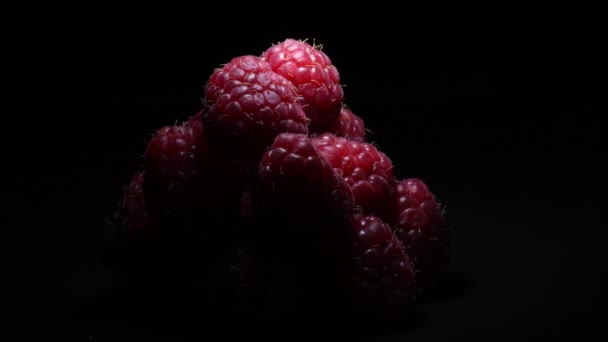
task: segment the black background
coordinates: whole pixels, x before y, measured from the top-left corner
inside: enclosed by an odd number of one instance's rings
[[[259,54],[271,45],[289,37],[317,42],[340,70],[347,105],[365,120],[371,139],[393,160],[398,177],[421,177],[446,206],[448,220],[454,231],[454,268],[458,275],[444,299],[420,303],[425,319],[412,329],[382,333],[369,338],[422,340],[459,337],[501,340],[606,336],[597,319],[605,310],[604,292],[606,271],[602,247],[605,225],[599,220],[605,206],[600,185],[604,127],[600,105],[606,88],[601,55],[600,22],[591,13],[539,11],[524,17],[509,14],[499,18],[500,11],[436,14],[432,10],[423,17],[412,11],[356,17],[326,13],[326,19],[315,21],[304,15],[289,20],[253,8],[246,20],[230,16],[228,7],[182,15],[151,15],[141,12],[99,11],[23,14],[7,26],[6,55],[14,58],[8,66],[10,107],[6,112],[5,168],[10,173],[5,189],[8,234],[6,252],[10,272],[8,293],[16,336],[68,334],[80,341],[141,341],[160,332],[98,305],[98,298],[110,298],[121,282],[102,261],[115,242],[105,223],[112,213],[131,174],[138,169],[146,140],[155,129],[186,118],[200,108],[203,85],[214,68],[241,54]],[[184,338],[182,331],[162,332],[170,337]]]

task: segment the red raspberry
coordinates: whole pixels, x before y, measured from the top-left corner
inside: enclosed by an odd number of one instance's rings
[[[277,136],[269,151],[264,154],[258,175],[259,183],[254,193],[257,227],[255,236],[264,267],[264,277],[267,281],[264,291],[269,291],[269,302],[278,298],[275,293],[282,293],[288,298],[296,300],[286,309],[280,298],[275,311],[290,310],[307,311],[303,307],[310,308],[312,303],[326,307],[344,295],[343,291],[351,276],[349,266],[352,262],[352,247],[351,216],[353,212],[353,198],[348,187],[305,135],[284,133]]]
[[[353,198],[349,188],[315,146],[312,140],[304,135],[283,133],[276,138],[269,151],[264,154],[261,163],[261,168],[258,175],[261,186],[268,193],[302,197],[308,194],[318,195],[335,202],[337,208],[343,209],[342,213],[347,212],[351,209]]]
[[[220,212],[229,215],[239,215],[250,220],[253,215],[253,207],[251,199],[251,187],[257,172],[256,167],[258,162],[237,159],[209,150],[209,154],[207,164],[212,167],[206,167],[205,174],[206,174],[204,188],[213,203],[207,203],[207,209],[216,211],[217,216],[221,216]],[[184,122],[184,126],[202,130],[202,118],[204,114],[204,110],[202,110],[190,117]]]
[[[327,133],[311,139],[323,156],[346,182],[350,187],[353,193],[356,205],[361,207],[367,213],[379,213],[383,211],[382,205],[394,194],[393,173],[393,164],[389,158],[372,144],[353,141]]]
[[[404,244],[406,251],[414,262],[421,288],[427,288],[435,286],[440,275],[447,270],[449,261],[449,229],[441,208],[425,183],[421,179],[412,178],[398,181],[393,204],[393,216],[392,220],[395,224],[396,234]]]
[[[150,141],[144,155],[144,168],[146,176],[143,186],[146,207],[154,220],[155,230],[148,235],[153,239],[157,239],[159,243],[169,239],[180,244],[188,245],[188,249],[196,250],[195,244],[202,239],[206,244],[210,241],[227,241],[236,229],[240,229],[239,214],[240,197],[250,181],[246,172],[240,169],[249,169],[248,165],[243,165],[238,161],[219,158],[211,153],[207,146],[203,127],[197,123],[192,121],[181,126],[169,126],[161,128]],[[216,242],[213,246],[209,245],[202,252],[212,254],[226,246]]]
[[[362,119],[356,115],[348,108],[344,107],[340,112],[339,117],[327,128],[323,130],[323,133],[332,133],[337,136],[346,138],[351,141],[364,142],[366,141],[366,132],[364,123]]]
[[[204,113],[203,109],[195,114],[189,117],[183,124],[183,126],[187,127],[191,127],[193,128],[202,130],[203,129],[202,124],[202,118]]]
[[[375,216],[364,216],[356,213],[353,217],[353,231],[354,239],[353,243],[355,256],[355,294],[356,302],[361,303],[362,307],[373,312],[385,314],[389,313],[400,312],[409,308],[413,302],[416,290],[416,282],[413,266],[400,241],[394,234],[390,226]]]
[[[320,129],[326,126],[338,117],[341,108],[344,95],[338,71],[329,58],[325,53],[303,41],[291,39],[286,40],[273,46],[263,53],[263,57],[268,60],[273,70],[286,78],[294,84],[298,90],[300,101],[307,116],[311,119],[310,126],[311,132],[320,133]]]
[[[208,150],[202,127],[178,126],[165,126],[157,131],[150,141],[144,154],[144,168],[146,176],[143,188],[147,208],[153,217],[175,216],[184,209],[196,207],[198,203],[197,198],[200,194],[203,177],[203,168],[208,157]]]
[[[221,68],[214,71],[205,87],[205,98],[208,111],[203,117],[203,122],[209,134],[210,143],[214,145],[214,149],[224,152],[231,156],[235,156],[249,160],[257,160],[261,152],[270,145],[278,134],[285,132],[307,134],[307,127],[308,121],[297,99],[296,90],[288,80],[272,71],[267,61],[255,56],[242,56],[233,59]]]
[[[122,202],[119,211],[116,216],[117,219],[121,221],[120,224],[121,228],[125,229],[129,232],[135,232],[144,230],[152,224],[152,220],[146,209],[142,187],[144,180],[144,172],[140,171],[135,173],[132,177],[129,185],[124,190]]]

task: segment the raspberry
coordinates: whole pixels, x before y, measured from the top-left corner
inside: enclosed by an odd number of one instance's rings
[[[278,135],[271,147],[263,156],[258,176],[259,182],[254,195],[257,224],[256,231],[257,246],[264,262],[265,278],[268,282],[269,300],[277,299],[273,292],[284,293],[286,297],[295,299],[297,303],[290,303],[290,308],[296,308],[301,312],[305,311],[302,307],[311,308],[311,303],[326,306],[336,302],[347,284],[349,267],[352,262],[351,215],[353,211],[353,199],[348,187],[314,146],[310,139],[304,135],[283,133]],[[287,305],[279,302],[277,306]]]
[[[278,134],[283,132],[307,134],[308,130],[307,126],[308,121],[297,99],[296,90],[288,80],[272,71],[267,61],[255,56],[241,56],[233,59],[221,68],[216,69],[211,76],[205,88],[205,99],[208,110],[203,117],[203,123],[209,134],[209,140],[216,150],[225,152],[229,155],[250,160],[257,160],[264,149],[270,145]]]
[[[353,243],[355,256],[355,294],[356,302],[361,304],[363,308],[372,312],[387,314],[407,310],[413,303],[416,290],[416,282],[413,266],[400,241],[393,233],[391,227],[375,216],[364,216],[356,213],[353,217],[353,231],[354,239]]]
[[[306,211],[302,211],[303,207],[295,207],[294,205],[304,199],[311,200],[310,206],[322,206],[338,212],[337,216],[341,219],[352,210],[353,197],[349,188],[315,146],[311,139],[301,134],[282,133],[276,138],[270,149],[263,155],[258,176],[262,191],[276,197],[282,197],[286,196],[297,201],[293,202],[284,201],[279,203],[287,209],[294,210],[300,216],[315,216],[306,214]]]
[[[193,128],[202,130],[203,129],[202,124],[202,118],[204,111],[202,110],[189,117],[183,124],[183,126],[187,127],[191,127]]]
[[[327,133],[311,139],[314,144],[325,158],[350,187],[354,196],[355,204],[360,207],[367,213],[383,213],[382,205],[394,194],[393,173],[393,165],[390,159],[374,146],[368,143],[356,142]]]
[[[337,136],[346,138],[351,141],[364,142],[366,141],[366,135],[365,126],[363,120],[352,112],[349,108],[344,107],[340,112],[339,117],[331,123],[330,127],[323,129],[323,133],[327,132],[332,133]]]
[[[260,56],[242,55],[213,70],[204,87],[204,99],[200,110],[179,124],[158,129],[148,144],[143,157],[143,170],[134,174],[124,191],[116,218],[127,233],[126,253],[118,258],[139,282],[137,288],[159,285],[148,292],[158,294],[170,284],[169,292],[186,295],[193,308],[206,308],[205,315],[229,321],[239,318],[257,327],[250,319],[253,315],[291,329],[289,322],[328,323],[334,326],[336,316],[371,327],[374,318],[380,318],[385,329],[387,321],[413,312],[417,290],[437,289],[449,265],[450,232],[441,207],[424,182],[415,178],[401,180],[394,177],[392,160],[376,146],[366,142],[365,122],[344,105],[344,94],[338,70],[321,48],[301,40],[287,39],[263,51]]]
[[[395,233],[403,243],[408,254],[414,262],[421,288],[429,288],[435,286],[443,272],[447,270],[449,262],[449,229],[442,211],[434,196],[423,181],[415,178],[398,181],[396,188],[396,192],[393,202],[393,214],[392,220],[395,224]]]
[[[165,126],[157,131],[150,141],[144,154],[144,168],[146,176],[143,188],[147,207],[152,217],[165,217],[176,216],[184,210],[192,209],[199,204],[198,197],[200,196],[203,177],[202,171],[208,156],[208,150],[202,127],[182,126]]]
[[[333,122],[339,115],[344,95],[340,80],[339,72],[325,53],[304,41],[289,39],[271,47],[261,55],[268,60],[272,69],[292,82],[298,90],[300,102],[310,121],[311,132],[318,134],[320,129],[327,126],[329,122]]]
[[[152,224],[152,220],[146,209],[142,187],[144,180],[144,172],[138,171],[132,177],[130,183],[124,190],[122,202],[116,218],[120,220],[120,226],[130,232],[135,232],[144,230]]]

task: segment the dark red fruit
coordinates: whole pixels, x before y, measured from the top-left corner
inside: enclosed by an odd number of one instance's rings
[[[123,197],[119,211],[116,217],[119,221],[119,226],[129,232],[135,232],[144,231],[152,224],[152,220],[146,208],[142,188],[144,180],[144,172],[138,171],[132,177],[130,183],[124,190]]]
[[[263,155],[258,176],[262,191],[273,196],[287,196],[295,198],[303,198],[313,195],[315,202],[310,204],[318,206],[320,200],[325,208],[335,208],[338,212],[338,217],[352,210],[353,199],[351,191],[329,162],[315,146],[312,140],[305,135],[284,133],[277,136],[269,151]],[[295,209],[299,216],[309,216],[305,207],[294,207],[294,203],[284,202],[279,204],[290,209]]]
[[[364,142],[366,141],[366,132],[364,123],[362,119],[356,115],[348,108],[344,107],[340,112],[339,117],[330,124],[327,128],[323,129],[323,133],[331,133],[337,136],[346,138],[351,141]]]
[[[296,90],[287,79],[272,71],[268,62],[258,57],[252,56],[242,56],[233,59],[221,68],[216,69],[211,76],[205,88],[205,105],[209,108],[203,116],[203,122],[208,133],[210,142],[216,150],[231,157],[236,157],[248,160],[257,160],[264,149],[270,145],[278,134],[285,132],[307,134],[307,127],[308,121],[297,98]]]
[[[421,288],[427,288],[435,286],[439,277],[448,269],[449,259],[449,229],[441,208],[425,183],[421,179],[412,178],[399,181],[396,188],[396,192],[393,202],[393,219],[396,234],[403,243],[408,254],[412,259],[418,274],[418,278]]]
[[[204,113],[203,109],[195,114],[189,117],[183,124],[183,126],[187,127],[191,127],[193,128],[202,130],[203,129],[202,124],[202,118]]]
[[[277,137],[269,150],[263,155],[258,176],[259,181],[254,197],[256,216],[255,239],[263,261],[264,277],[268,282],[266,290],[271,292],[269,301],[279,299],[277,311],[296,311],[306,307],[310,310],[312,302],[321,305],[314,310],[324,310],[338,300],[348,282],[352,260],[352,248],[351,215],[353,211],[353,199],[348,187],[305,135],[283,133]],[[281,300],[281,295],[294,301]]]
[[[362,208],[364,213],[382,213],[384,204],[394,194],[393,173],[393,165],[389,158],[372,144],[353,141],[327,133],[311,139],[321,154],[344,179],[351,189],[353,193],[356,205]]]
[[[353,217],[353,238],[355,269],[355,294],[356,302],[363,305],[357,309],[367,310],[377,313],[386,314],[408,310],[413,303],[416,291],[416,283],[413,265],[405,251],[403,245],[394,234],[390,226],[375,216],[364,216],[356,213]]]
[[[170,217],[198,207],[200,203],[198,199],[202,197],[202,184],[204,171],[208,157],[208,148],[202,127],[194,126],[167,126],[158,130],[150,141],[144,154],[144,168],[146,176],[143,188],[147,207],[152,217]]]
[[[310,128],[312,133],[319,133],[319,130],[335,120],[339,115],[344,95],[338,71],[327,55],[316,47],[300,40],[286,39],[285,41],[273,46],[263,53],[263,57],[268,60],[272,69],[293,83],[297,89],[300,101],[306,114],[310,119]]]

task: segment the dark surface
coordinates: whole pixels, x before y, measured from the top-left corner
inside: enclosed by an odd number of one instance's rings
[[[124,278],[104,261],[118,244],[105,222],[112,214],[123,187],[139,165],[147,137],[155,129],[191,115],[199,108],[203,85],[213,68],[241,54],[259,54],[267,47],[288,37],[315,39],[339,68],[350,108],[364,119],[374,141],[393,160],[397,176],[423,178],[447,208],[447,218],[454,231],[454,273],[445,290],[422,299],[418,320],[409,326],[391,322],[376,333],[358,336],[364,340],[436,340],[457,337],[490,340],[596,338],[606,335],[599,317],[605,307],[606,270],[603,253],[605,198],[601,187],[604,127],[598,100],[604,97],[596,22],[591,18],[502,23],[436,20],[384,27],[359,25],[351,32],[348,25],[337,31],[291,29],[251,33],[234,40],[229,33],[203,34],[206,29],[185,19],[168,22],[109,22],[84,18],[49,23],[33,20],[28,30],[13,37],[18,64],[9,71],[19,105],[11,109],[8,157],[17,157],[10,170],[16,172],[5,188],[9,213],[6,227],[16,227],[8,237],[7,259],[12,276],[7,292],[17,337],[68,335],[82,341],[140,341],[159,338],[190,340],[208,336],[207,325],[195,319],[193,306],[165,303],[174,297],[153,293],[141,303]],[[282,331],[273,323],[267,329],[289,337],[307,331],[314,334],[302,321],[302,331]],[[356,334],[360,328],[354,325],[344,330]],[[166,319],[154,313],[170,312]]]

